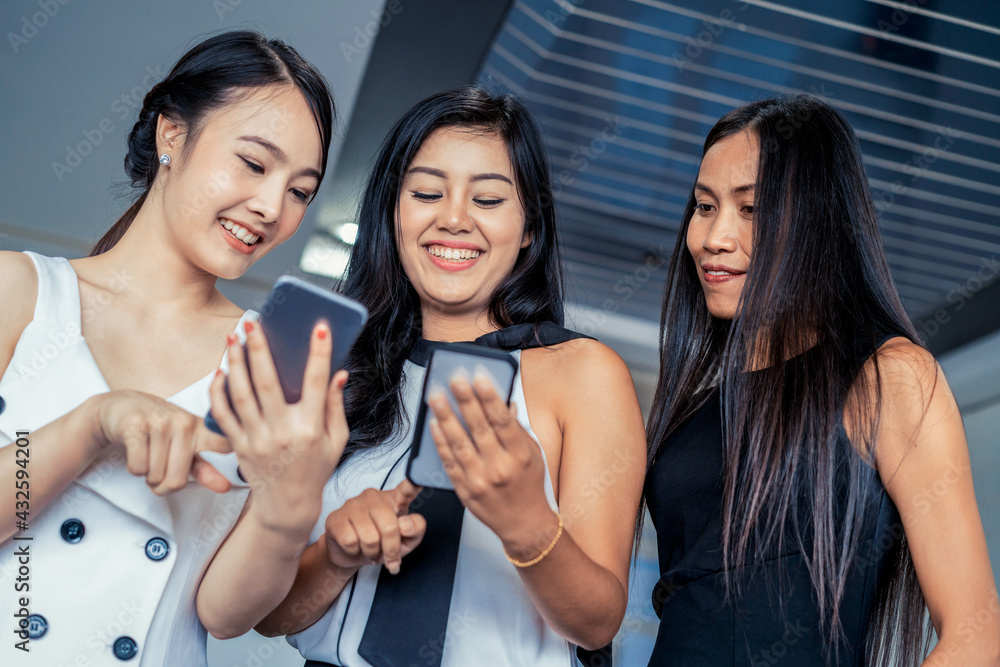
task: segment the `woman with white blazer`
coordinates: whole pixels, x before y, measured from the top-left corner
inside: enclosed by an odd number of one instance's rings
[[[199,451],[229,452],[227,440],[210,434],[200,422],[209,407],[208,389],[229,340],[254,319],[217,291],[217,278],[234,279],[296,231],[325,171],[334,111],[326,80],[289,45],[246,31],[217,34],[192,48],[149,93],[127,143],[126,172],[142,194],[87,257],[70,261],[29,253],[0,253],[0,482],[0,587],[0,616],[5,620],[0,665],[205,665],[205,632],[194,609],[198,583],[211,556],[243,510],[249,488],[240,478],[233,453],[199,456]],[[333,469],[339,456],[328,434],[310,444],[316,457],[299,465]],[[311,366],[320,369],[330,341],[318,330]],[[339,396],[339,387],[328,378],[319,391]]]

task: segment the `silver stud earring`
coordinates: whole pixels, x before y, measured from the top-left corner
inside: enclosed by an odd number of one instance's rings
[[[159,160],[160,164],[165,165],[165,166],[170,164],[171,160],[170,156],[168,154],[164,153],[159,158]]]

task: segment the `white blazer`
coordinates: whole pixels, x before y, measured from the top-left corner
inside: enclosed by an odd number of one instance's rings
[[[100,457],[43,510],[28,509],[27,528],[0,546],[0,613],[1,623],[0,664],[48,667],[140,665],[150,667],[168,665],[206,666],[206,634],[194,611],[197,589],[207,564],[240,515],[249,489],[237,476],[235,454],[206,456],[235,485],[230,492],[218,495],[191,482],[182,491],[163,498],[152,493],[142,478],[128,474],[122,450],[113,448]],[[31,434],[95,395],[109,390],[81,334],[81,308],[77,275],[67,260],[29,253],[40,276],[35,315],[20,337],[12,360],[0,382],[4,408],[0,416],[0,445],[26,450],[28,482],[35,448]],[[210,374],[168,399],[173,403],[199,416],[208,410]],[[0,493],[14,494],[15,480],[0,480]],[[85,312],[83,317],[100,316],[100,312]]]

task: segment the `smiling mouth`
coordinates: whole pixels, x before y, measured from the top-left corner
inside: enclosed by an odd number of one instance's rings
[[[253,233],[244,227],[226,218],[219,218],[219,223],[226,229],[229,234],[247,246],[253,245],[261,240],[261,237]]]
[[[436,258],[453,262],[463,262],[478,258],[483,253],[479,250],[467,249],[453,248],[437,245],[424,246],[427,253]]]

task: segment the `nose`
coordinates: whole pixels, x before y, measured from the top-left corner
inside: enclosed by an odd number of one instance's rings
[[[713,253],[735,252],[737,248],[738,226],[741,222],[738,211],[732,206],[723,206],[715,217],[707,231],[702,243],[703,248]]]
[[[472,231],[474,227],[474,223],[472,218],[469,214],[467,197],[459,196],[454,196],[447,203],[445,207],[437,218],[437,226],[452,233],[467,232]]]
[[[276,178],[274,182],[262,182],[254,195],[247,203],[249,209],[260,217],[261,222],[274,222],[278,220],[281,214],[284,195],[284,184],[278,182]]]

